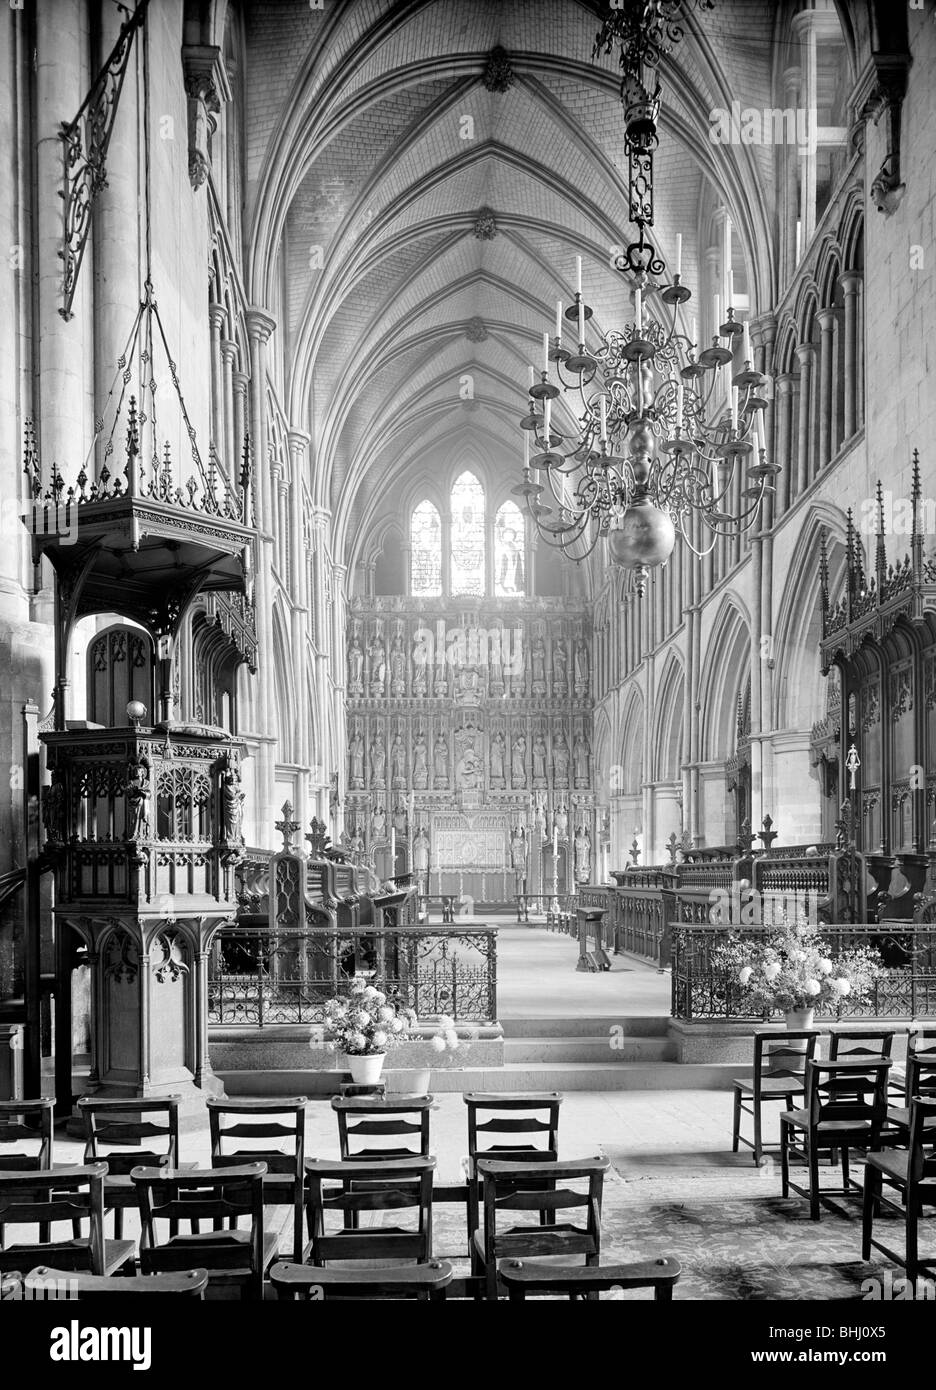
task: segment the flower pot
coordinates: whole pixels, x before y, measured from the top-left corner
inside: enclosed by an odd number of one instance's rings
[[[785,1016],[786,1027],[791,1030],[801,1030],[813,1028],[815,1009],[807,1008],[805,1009],[796,1009],[788,1011]]]
[[[362,1055],[346,1055],[344,1059],[345,1068],[350,1071],[354,1083],[360,1085],[375,1085],[380,1078],[385,1057],[384,1053]]]
[[[428,1094],[429,1090],[431,1077],[429,1068],[416,1068],[412,1069],[388,1069],[384,1075],[387,1094],[401,1094],[422,1096]]]

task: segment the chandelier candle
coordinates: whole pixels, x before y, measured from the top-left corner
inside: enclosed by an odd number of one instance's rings
[[[642,304],[642,290],[638,287],[635,291],[635,322],[638,336],[642,330],[643,325]]]
[[[555,335],[557,342],[557,346],[561,345],[562,327],[562,311],[563,307],[561,299],[556,303],[556,316]]]
[[[682,266],[682,234],[678,233],[676,239],[675,276],[678,280],[681,276]]]
[[[577,294],[581,299],[582,291],[582,256],[576,256],[576,290]]]
[[[543,337],[543,354],[544,352],[543,369],[544,375],[548,376],[549,368],[549,337],[548,332],[544,332]]]

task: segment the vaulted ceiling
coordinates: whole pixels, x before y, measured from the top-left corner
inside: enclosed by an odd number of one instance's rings
[[[318,11],[305,0],[278,0],[250,8],[247,19],[249,280],[254,303],[279,306],[290,421],[310,430],[314,498],[334,513],[336,545],[350,564],[378,519],[467,452],[488,462],[488,484],[507,490],[517,475],[529,363],[540,360],[543,330],[552,331],[556,300],[573,298],[576,255],[584,260],[583,289],[601,332],[631,313],[631,285],[611,264],[613,247],[633,238],[627,223],[627,175],[616,56],[592,57],[600,6],[580,0],[330,0]],[[760,146],[714,146],[709,137],[712,108],[769,104],[778,25],[798,7],[754,0],[716,0],[715,10],[700,15],[690,6],[685,39],[662,69],[664,95],[656,173],[656,239],[671,265],[677,231],[684,236],[683,280],[696,286],[711,207],[724,202],[737,229],[753,311],[769,307],[774,295],[773,152]],[[512,81],[506,91],[490,90],[489,54],[496,46],[507,51]]]

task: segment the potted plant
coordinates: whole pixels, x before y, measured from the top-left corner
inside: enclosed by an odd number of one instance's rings
[[[326,1003],[325,1038],[342,1057],[356,1084],[373,1085],[379,1080],[388,1047],[407,1036],[416,1022],[415,1010],[389,1001],[387,996],[359,976],[353,980],[346,996],[337,996]]]
[[[409,1033],[408,1038],[407,1060],[417,1063],[414,1067],[387,1073],[387,1092],[423,1095],[430,1093],[431,1067],[440,1062],[445,1053],[458,1051],[460,1043],[453,1018],[440,1014],[429,1032]],[[426,1056],[425,1064],[421,1064],[423,1060],[421,1054]]]
[[[847,998],[858,1003],[869,996],[883,969],[879,953],[868,946],[851,947],[834,957],[831,947],[820,937],[819,928],[803,920],[791,924],[785,920],[774,933],[759,939],[734,936],[713,951],[712,966],[725,971],[729,993],[737,991],[744,1006],[768,1019],[775,1011],[784,1013],[788,1029],[811,1028],[816,1008],[832,1004],[839,1010]]]

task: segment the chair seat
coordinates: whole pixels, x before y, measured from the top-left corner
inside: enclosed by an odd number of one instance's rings
[[[494,1245],[494,1255],[497,1260],[512,1257],[530,1258],[560,1256],[572,1254],[598,1255],[597,1244],[593,1237],[584,1229],[565,1224],[548,1227],[525,1227],[513,1228],[497,1233]],[[479,1257],[483,1260],[485,1253],[484,1239],[480,1231],[474,1231],[473,1241]]]
[[[902,1182],[906,1182],[909,1156],[908,1151],[885,1150],[885,1151],[867,1155],[866,1164],[874,1167],[883,1173]]]
[[[761,1084],[761,1098],[776,1097],[781,1098],[804,1093],[804,1081],[797,1078],[764,1078]],[[734,1078],[732,1085],[745,1094],[753,1096],[754,1092],[753,1080],[749,1078]]]
[[[205,1252],[210,1283],[231,1281],[250,1274],[249,1261],[251,1234],[248,1230],[228,1230],[198,1233],[180,1233],[159,1246],[159,1250],[192,1251],[193,1258],[198,1255],[199,1247]],[[245,1262],[243,1266],[234,1265],[211,1270],[208,1264],[212,1250],[233,1249],[240,1247],[245,1251]],[[263,1238],[262,1264],[264,1275],[278,1254],[279,1237],[276,1233],[265,1232]]]
[[[41,1264],[47,1264],[50,1258],[61,1263],[71,1256],[77,1260],[80,1255],[82,1265],[86,1257],[90,1264],[90,1240],[86,1237],[79,1237],[69,1240],[33,1245],[19,1244],[8,1247],[3,1251],[4,1255],[24,1255],[28,1252],[31,1257],[36,1256],[36,1265],[30,1265],[25,1260],[21,1272],[26,1273]],[[110,1276],[134,1259],[136,1247],[134,1240],[104,1240],[104,1274]]]
[[[847,1134],[864,1135],[871,1131],[870,1121],[860,1120],[821,1121],[815,1128],[818,1137],[843,1137]],[[804,1131],[809,1129],[809,1112],[801,1109],[783,1113],[780,1118],[782,1125],[788,1125]]]
[[[897,1128],[904,1129],[909,1129],[909,1125],[910,1111],[909,1107],[900,1107],[894,1106],[888,1108],[887,1117],[887,1123]]]
[[[601,1291],[616,1287],[627,1288],[674,1285],[679,1279],[682,1271],[679,1261],[670,1257],[627,1264],[596,1266],[568,1266],[540,1263],[535,1260],[521,1262],[501,1260],[497,1270],[506,1285],[521,1285],[534,1290],[587,1291]]]

